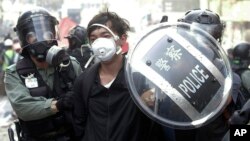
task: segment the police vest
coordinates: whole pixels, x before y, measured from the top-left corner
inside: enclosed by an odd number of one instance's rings
[[[70,90],[74,79],[75,79],[75,75],[72,63],[66,69],[60,70],[60,73],[57,68],[54,74],[53,90],[51,90],[49,86],[46,84],[36,68],[35,64],[32,62],[30,58],[24,58],[20,60],[19,60],[16,66],[17,72],[20,78],[25,85],[25,79],[28,75],[33,74],[35,78],[37,78],[38,83],[38,87],[34,88],[28,88],[30,92],[30,95],[34,97],[41,96],[45,97],[46,98],[58,98],[61,94],[66,92]],[[57,132],[57,130],[63,131],[68,130],[70,126],[69,123],[65,122],[66,121],[65,116],[63,113],[59,112],[56,114],[42,119],[30,121],[24,121],[20,119],[19,119],[21,127],[24,133],[29,136],[34,137],[38,137],[44,134],[46,134],[52,132]],[[68,73],[67,75],[65,74]],[[72,83],[69,82],[71,81]]]

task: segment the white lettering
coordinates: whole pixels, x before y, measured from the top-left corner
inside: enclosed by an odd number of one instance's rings
[[[209,75],[205,73],[206,72],[202,69],[200,69],[199,65],[196,65],[191,71],[188,76],[185,77],[185,79],[183,79],[181,84],[178,85],[178,86],[183,93],[189,97],[187,98],[191,98],[190,94],[195,94],[199,88],[203,86],[201,85],[205,83],[205,82],[209,77]]]
[[[247,133],[247,130],[245,129],[241,129],[242,136]]]
[[[204,83],[205,81],[205,80],[201,75],[200,79],[197,75],[198,72],[200,75],[200,71],[199,73],[198,71],[193,69],[192,72],[192,73],[195,77],[195,78],[199,80],[199,82]]]
[[[195,87],[193,87],[193,86],[190,82],[190,81],[184,79],[183,82],[183,83],[188,89],[190,91],[193,93],[197,92],[196,91]]]
[[[181,83],[178,87],[190,98],[191,98],[189,94],[188,93],[188,89],[182,84]]]
[[[244,129],[239,130],[241,129],[236,129],[234,135],[235,136],[242,136],[248,132],[246,131],[248,130]]]
[[[208,79],[209,75],[207,73],[205,76],[204,71],[205,70],[199,69],[199,65],[196,65],[195,68],[202,74],[205,79]]]
[[[202,84],[198,81],[197,80],[191,73],[189,74],[193,77],[191,78],[194,78],[195,81],[199,83],[197,84],[195,84],[189,77],[185,77],[196,87],[194,88],[199,89],[201,85]]]
[[[160,58],[160,60],[159,58],[155,64],[160,70],[161,70],[165,69],[163,70],[168,71],[171,69],[170,65],[168,65],[168,61],[163,59],[164,58]]]
[[[241,136],[239,129],[236,129],[234,135],[235,136]]]

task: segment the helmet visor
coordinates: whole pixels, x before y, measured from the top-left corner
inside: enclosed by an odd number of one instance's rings
[[[47,16],[34,16],[36,17],[32,17],[28,20],[18,25],[17,28],[18,34],[20,38],[21,44],[22,47],[24,48],[30,45],[38,42],[42,42],[46,41],[46,42],[50,43],[54,41],[59,39],[58,32],[57,24],[55,18]]]

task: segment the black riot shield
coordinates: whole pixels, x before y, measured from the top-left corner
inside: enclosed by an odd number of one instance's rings
[[[232,85],[232,74],[229,62],[227,58],[226,54],[214,38],[204,31],[191,25],[184,23],[176,23],[172,24],[168,23],[160,23],[141,35],[129,51],[126,66],[125,76],[133,99],[139,108],[152,119],[166,126],[181,129],[190,129],[199,127],[208,123],[220,114],[226,106],[227,100],[230,94]]]

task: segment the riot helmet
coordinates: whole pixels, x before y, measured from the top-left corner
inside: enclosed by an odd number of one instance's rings
[[[82,45],[87,43],[87,32],[85,28],[78,25],[74,27],[69,31],[69,32],[68,36],[64,37],[68,39],[69,43],[69,48],[72,49],[76,48],[80,48],[81,46]]]
[[[244,60],[249,60],[250,58],[250,43],[244,42],[245,43],[240,43],[235,46],[233,50],[233,56],[235,59]]]
[[[58,22],[55,17],[54,17],[45,9],[41,7],[36,7],[23,12],[22,13],[18,19],[17,24],[14,30],[17,34],[19,38],[21,47],[23,48],[22,51],[21,55],[25,56],[29,54],[37,58],[38,61],[45,61],[48,49],[54,45],[57,45],[58,36],[57,29]]]
[[[196,26],[202,29],[207,32],[217,40],[221,41],[221,37],[225,26],[220,19],[219,15],[209,10],[193,9],[195,10],[190,10],[187,12],[185,14],[184,18],[178,20],[178,21],[183,22],[185,22]]]
[[[233,70],[237,71],[235,72],[240,72],[243,68],[243,70],[247,68],[248,68],[248,67],[250,63],[249,58],[250,60],[250,43],[246,42],[243,42],[238,44],[233,48],[232,55],[232,66]]]

